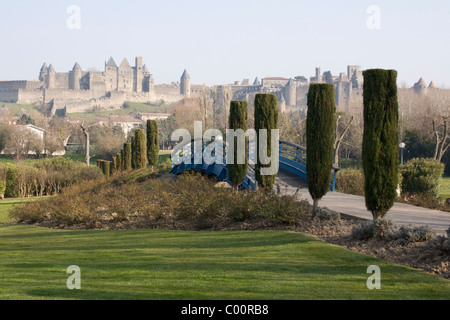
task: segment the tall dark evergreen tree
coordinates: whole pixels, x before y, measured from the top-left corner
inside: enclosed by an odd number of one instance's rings
[[[132,150],[131,157],[131,165],[132,169],[135,169],[137,167],[136,164],[136,135],[133,136],[131,136],[131,146]],[[135,133],[136,134],[136,130]]]
[[[116,158],[117,159],[116,162],[116,171],[119,172],[122,170],[122,151],[121,153],[117,153]]]
[[[101,169],[105,177],[109,178],[111,174],[111,162],[109,161],[103,160],[99,160],[97,163],[99,168]]]
[[[105,176],[105,177],[109,178],[111,174],[111,161],[104,161],[103,164],[103,172]]]
[[[125,143],[122,148],[120,153],[121,157],[121,171],[127,170],[125,168],[126,165],[125,164]]]
[[[141,169],[146,167],[147,165],[147,152],[146,137],[145,130],[141,129],[137,129],[135,135],[134,143],[135,149],[134,147],[135,161],[135,168],[137,169]]]
[[[254,103],[255,107],[254,113],[256,134],[259,135],[259,129],[267,129],[267,155],[270,157],[272,153],[271,146],[271,129],[278,129],[278,100],[275,94],[256,94]],[[270,167],[270,164],[264,166],[261,162],[258,150],[257,151],[257,162],[255,168],[256,179],[260,188],[267,190],[272,190],[275,180],[276,175],[261,175],[261,168],[266,167]],[[259,136],[258,139],[258,149],[262,147],[259,142]]]
[[[159,135],[158,124],[156,120],[148,120],[147,123],[147,157],[149,165],[152,167],[157,164],[159,155]]]
[[[123,170],[131,170],[132,168],[131,164],[132,158],[132,146],[130,142],[124,144],[124,148],[123,149],[124,153],[123,160],[124,165]]]
[[[363,93],[364,109],[364,129],[362,155],[365,180],[365,195],[366,207],[372,214],[374,220],[382,218],[393,205],[396,197],[396,189],[398,181],[398,110],[397,83],[397,72],[393,70],[374,69],[363,71],[364,79]]]
[[[239,148],[238,141],[238,137],[234,137],[234,145],[233,164],[227,163],[228,173],[228,177],[234,187],[237,189],[239,185],[243,182],[247,174],[248,166],[248,147],[247,145],[248,139],[244,137],[245,144],[244,149],[239,151],[244,154],[245,158],[244,163],[240,164],[238,162],[242,162],[241,159],[238,161],[238,152]],[[248,105],[246,101],[231,101],[230,105],[229,126],[231,130],[243,129],[244,135],[248,128]]]
[[[104,171],[103,166],[103,164],[104,160],[97,160],[97,167],[101,169],[102,173]]]
[[[112,175],[116,174],[118,170],[117,165],[117,157],[113,157],[112,159],[111,168],[111,175]]]
[[[329,191],[334,149],[334,124],[336,107],[335,104],[335,93],[333,84],[310,84],[307,100],[307,104],[308,108],[307,113],[306,131],[307,149],[307,179],[309,192],[314,202],[313,211],[313,218],[317,211],[318,201]]]

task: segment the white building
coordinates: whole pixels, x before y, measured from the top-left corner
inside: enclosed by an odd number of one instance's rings
[[[137,117],[143,121],[152,120],[165,120],[171,116],[171,114],[155,113],[139,113]]]

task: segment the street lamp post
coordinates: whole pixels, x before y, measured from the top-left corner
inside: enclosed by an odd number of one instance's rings
[[[404,142],[401,142],[399,145],[401,152],[401,163],[403,166],[403,152],[406,145]]]

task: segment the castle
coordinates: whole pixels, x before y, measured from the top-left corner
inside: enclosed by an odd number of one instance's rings
[[[104,71],[88,70],[83,70],[77,62],[69,72],[57,72],[51,63],[48,67],[45,62],[39,71],[38,80],[27,81],[0,81],[0,101],[28,104],[45,105],[48,110],[48,115],[52,116],[56,113],[81,112],[89,111],[95,108],[99,110],[115,109],[121,107],[125,101],[138,102],[157,102],[174,103],[190,96],[191,92],[201,92],[207,87],[200,85],[191,85],[189,73],[185,70],[178,83],[155,85],[153,77],[141,57],[135,57],[135,66],[130,65],[127,59],[123,59],[118,67],[112,56],[105,64]]]
[[[414,84],[413,88],[416,93],[420,95],[424,95],[428,94],[429,91],[432,90],[436,89],[436,86],[432,80],[428,86],[427,85],[423,78],[421,77],[418,82]]]
[[[217,100],[219,104],[228,102],[224,95],[230,95],[232,100],[245,100],[251,103],[256,93],[271,93],[277,95],[281,111],[292,111],[299,110],[305,113],[307,106],[307,95],[310,83],[323,83],[327,82],[335,85],[335,97],[337,108],[343,111],[348,111],[353,107],[362,105],[362,99],[363,77],[360,66],[347,66],[347,73],[342,73],[338,76],[331,76],[330,79],[325,79],[324,74],[321,73],[321,68],[316,68],[314,76],[310,77],[309,82],[305,79],[299,79],[276,77],[256,78],[251,85],[249,79],[245,79],[241,82],[237,81],[231,85],[222,85],[217,87]]]
[[[85,112],[93,110],[104,110],[120,108],[125,102],[176,103],[188,97],[205,96],[210,97],[215,103],[215,108],[223,108],[232,100],[245,100],[252,104],[255,93],[271,93],[277,95],[281,111],[296,111],[305,112],[307,107],[307,95],[310,83],[331,83],[335,85],[336,105],[338,110],[348,112],[361,109],[363,97],[363,75],[360,66],[352,65],[347,66],[347,71],[333,77],[330,72],[321,73],[321,68],[316,68],[315,73],[309,80],[304,77],[289,78],[275,77],[256,78],[251,84],[248,78],[231,84],[220,85],[212,87],[191,84],[191,79],[186,69],[182,74],[179,81],[168,84],[161,84],[155,85],[154,78],[143,61],[142,57],[136,57],[134,67],[124,58],[118,67],[112,56],[104,65],[104,71],[83,70],[77,62],[69,72],[57,72],[51,63],[48,67],[45,62],[39,71],[38,80],[27,81],[0,81],[0,101],[28,104],[42,105],[46,108],[48,116],[59,115],[76,112]],[[414,92],[422,95],[436,87],[432,81],[428,87],[422,78],[413,87]]]

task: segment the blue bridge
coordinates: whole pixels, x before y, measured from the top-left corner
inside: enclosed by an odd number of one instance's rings
[[[206,175],[217,176],[217,182],[226,182],[232,185],[228,178],[228,171],[226,163],[226,143],[219,141],[214,141],[216,148],[217,154],[204,151],[208,148],[205,141],[200,140],[193,140],[187,143],[179,145],[174,149],[171,156],[172,164],[172,173],[177,175],[187,171],[195,171],[204,173]],[[286,171],[306,181],[307,181],[306,168],[307,159],[306,152],[306,148],[296,144],[279,140],[279,169]],[[249,162],[247,175],[238,189],[249,189],[256,190],[258,185],[255,176],[254,166],[256,149],[255,151],[254,143],[249,143]],[[330,174],[330,190],[335,191],[336,174],[340,168],[334,168]]]

